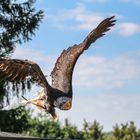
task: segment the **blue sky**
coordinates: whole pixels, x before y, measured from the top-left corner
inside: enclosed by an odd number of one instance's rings
[[[37,9],[43,9],[45,16],[39,28],[36,32],[36,36],[30,42],[18,47],[15,51],[13,58],[29,59],[38,63],[45,74],[49,75],[54,65],[56,59],[64,49],[75,44],[81,43],[89,32],[99,24],[103,19],[113,15],[115,15],[117,20],[115,27],[102,38],[98,40],[82,55],[78,61],[74,71],[73,86],[74,91],[73,106],[71,110],[66,112],[57,110],[58,115],[60,120],[63,122],[64,118],[68,117],[71,122],[81,128],[84,119],[90,122],[97,120],[104,126],[104,130],[110,130],[115,123],[126,122],[132,120],[139,126],[140,122],[139,102],[140,98],[140,32],[140,20],[139,16],[140,10],[140,0],[119,0],[115,1],[111,0],[59,0],[59,2],[56,0],[37,0],[35,5]],[[32,93],[36,91],[36,87],[32,92]],[[50,82],[50,77],[47,78]]]

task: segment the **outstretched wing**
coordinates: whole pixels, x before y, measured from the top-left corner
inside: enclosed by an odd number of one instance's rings
[[[98,38],[102,37],[109,29],[110,31],[110,27],[113,26],[116,20],[114,20],[114,15],[113,17],[107,18],[100,23],[94,30],[92,30],[82,43],[78,45],[73,45],[75,46],[70,47],[66,50],[63,51],[60,56],[57,60],[54,68],[51,74],[52,78],[52,85],[53,87],[62,91],[68,94],[72,95],[72,76],[74,67],[76,62],[78,58],[83,52],[84,50],[88,49],[91,44],[95,42]]]
[[[0,59],[0,82],[4,81],[13,82],[23,82],[27,80],[28,79],[32,80],[32,82],[34,82],[38,84],[39,85],[43,86],[45,88],[49,85],[45,77],[40,68],[36,63],[26,60],[10,59]]]

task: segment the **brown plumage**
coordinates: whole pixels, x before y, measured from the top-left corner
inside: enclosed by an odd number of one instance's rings
[[[113,17],[107,18],[100,23],[94,30],[93,29],[81,44],[72,46],[72,47],[67,48],[69,49],[63,51],[60,56],[57,60],[54,68],[52,72],[51,71],[52,81],[52,86],[48,83],[46,79],[39,66],[35,63],[31,61],[26,60],[10,59],[0,59],[0,81],[10,81],[15,82],[15,81],[19,82],[23,82],[29,79],[41,86],[45,89],[45,92],[41,99],[45,102],[43,105],[42,101],[38,101],[38,104],[40,104],[50,113],[54,116],[55,112],[54,108],[56,107],[62,110],[67,110],[71,108],[72,96],[72,80],[73,70],[76,63],[79,57],[83,52],[83,51],[88,49],[92,43],[93,43],[99,38],[105,35],[105,32],[109,31],[111,26],[113,26],[116,20],[114,20],[114,15]]]

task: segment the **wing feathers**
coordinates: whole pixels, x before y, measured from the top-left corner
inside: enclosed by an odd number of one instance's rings
[[[85,46],[84,49],[88,49],[91,44],[93,43],[99,38],[105,35],[105,32],[109,31],[111,26],[114,26],[116,21],[117,20],[113,20],[115,16],[111,16],[113,17],[107,18],[100,23],[96,28],[97,29],[95,29],[89,33],[89,34],[85,39],[83,42],[84,46]]]
[[[73,70],[78,58],[82,54],[84,50],[88,49],[90,45],[96,41],[99,38],[105,35],[105,32],[109,31],[111,26],[116,25],[114,24],[116,20],[114,20],[114,16],[111,17],[106,19],[101,22],[97,27],[98,28],[93,29],[88,35],[82,43],[78,45],[74,45],[73,47],[69,47],[68,49],[63,51],[60,56],[57,60],[55,64],[55,66],[51,74],[52,78],[52,85],[53,87],[62,91],[72,96],[72,78]]]
[[[23,61],[25,60],[9,59],[0,59],[0,81],[1,81],[22,82],[26,81],[28,78],[40,85],[44,87],[45,89],[47,85],[48,87],[49,85],[46,79],[39,66],[33,62],[27,60]]]

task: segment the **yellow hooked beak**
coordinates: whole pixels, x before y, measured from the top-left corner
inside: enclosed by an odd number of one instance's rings
[[[72,102],[71,101],[67,101],[64,105],[64,109],[67,110],[71,109],[72,105]]]

